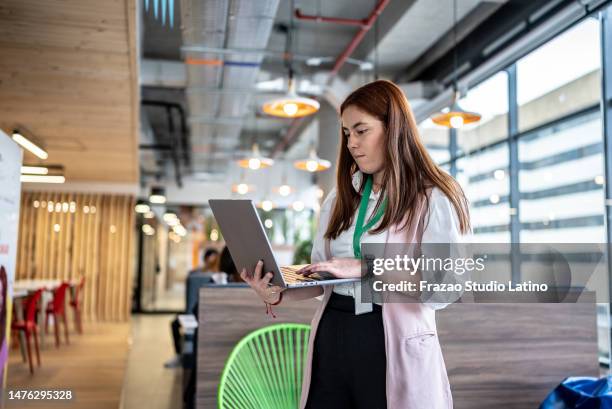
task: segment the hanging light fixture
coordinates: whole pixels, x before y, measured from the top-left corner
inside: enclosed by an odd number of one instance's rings
[[[458,102],[460,95],[457,89],[455,89],[451,107],[448,112],[441,112],[435,115],[431,118],[434,123],[443,126],[456,129],[461,128],[466,124],[477,122],[481,119],[481,115],[475,112],[467,111],[461,108]]]
[[[252,152],[251,156],[241,160],[238,163],[240,167],[255,170],[267,168],[273,165],[274,161],[270,158],[262,157],[258,148],[258,144],[254,143],[252,147]]]
[[[163,187],[155,186],[151,188],[151,193],[149,199],[150,203],[155,204],[162,204],[166,203],[166,200],[165,191]]]
[[[287,180],[287,176],[286,171],[283,171],[281,182],[281,185],[275,188],[276,189],[273,190],[281,196],[286,197],[290,195],[294,190],[288,183]]]
[[[43,175],[47,175],[49,173],[49,169],[47,167],[41,166],[21,166],[21,174]]]
[[[264,211],[268,212],[274,209],[275,208],[275,204],[271,201],[267,199],[266,199],[261,202],[260,201],[259,207]]]
[[[241,169],[241,173],[239,182],[232,185],[232,192],[237,193],[241,195],[244,195],[255,190],[255,186],[248,184],[245,178],[245,171]]]
[[[453,97],[450,109],[446,112],[439,112],[431,117],[432,121],[437,124],[449,128],[455,128],[455,129],[463,127],[464,125],[480,121],[481,115],[475,112],[470,112],[461,108],[458,102],[460,95],[457,78],[458,74],[457,59],[457,37],[456,33],[457,19],[457,0],[454,0],[453,5],[453,56],[454,60],[453,67]]]
[[[144,214],[149,212],[150,210],[150,206],[143,200],[138,200],[136,205],[135,206],[135,212],[138,213]]]
[[[252,186],[243,182],[241,183],[232,185],[232,191],[241,195],[243,195],[247,194],[247,193],[255,190]]]
[[[314,147],[312,147],[308,158],[296,161],[294,165],[297,169],[307,171],[312,173],[326,170],[331,167],[331,162],[327,160],[319,158]]]
[[[22,166],[20,178],[21,182],[26,183],[53,183],[60,184],[65,182],[64,169],[62,165],[49,165],[45,166]]]
[[[48,158],[48,154],[46,150],[42,146],[39,142],[34,139],[32,135],[24,136],[24,131],[16,129],[12,131],[12,139],[23,148],[36,156],[44,161]]]
[[[305,207],[304,203],[301,201],[296,201],[292,203],[292,207],[294,211],[299,212],[303,211]]]
[[[20,181],[23,183],[50,183],[61,184],[65,182],[65,177],[61,175],[30,175],[22,174],[20,177]]]
[[[288,82],[288,93],[281,97],[265,102],[262,108],[265,113],[272,116],[287,118],[295,118],[302,117],[314,114],[319,110],[320,106],[319,102],[314,99],[300,96],[296,93],[296,83],[290,70],[290,74]]]
[[[296,87],[296,81],[294,81],[293,61],[292,46],[294,29],[293,16],[291,12],[290,22],[287,33],[285,48],[285,52],[289,57],[286,61],[286,67],[288,70],[288,92],[285,96],[268,101],[264,103],[262,109],[264,113],[273,116],[285,118],[298,118],[314,114],[319,110],[320,106],[319,102],[312,98],[302,97],[297,94]],[[293,2],[291,2],[291,8],[293,11]]]
[[[177,214],[171,211],[167,210],[163,215],[162,217],[165,222],[171,227],[177,225],[181,223],[179,218],[178,218]]]

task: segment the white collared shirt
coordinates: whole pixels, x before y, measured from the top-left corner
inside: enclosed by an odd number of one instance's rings
[[[433,188],[429,199],[429,217],[422,238],[422,243],[456,243],[465,241],[465,237],[460,232],[458,215],[448,197],[438,188]],[[335,187],[328,195],[322,205],[320,213],[317,233],[313,243],[311,258],[312,263],[326,260],[324,234],[327,229],[333,204],[336,196]],[[330,241],[330,251],[332,257],[341,258],[354,258],[353,243],[353,236],[355,229],[356,217],[354,216],[350,228],[344,231],[335,239]],[[385,243],[387,238],[387,231],[375,235],[365,232],[360,243]],[[352,283],[334,285],[333,291],[339,294],[354,297],[354,288]],[[369,220],[376,205],[380,194],[372,191],[368,203],[365,220]],[[363,175],[359,170],[353,176],[353,186],[358,193]],[[443,308],[447,304],[431,304],[430,306],[435,309]]]

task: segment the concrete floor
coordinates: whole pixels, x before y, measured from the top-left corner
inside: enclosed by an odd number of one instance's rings
[[[131,347],[129,352],[124,384],[121,409],[180,409],[182,404],[182,372],[181,368],[173,369],[164,368],[163,363],[174,356],[170,328],[170,323],[174,315],[133,315],[131,325]]]
[[[185,282],[175,282],[171,288],[158,294],[157,298],[153,304],[148,308],[152,310],[175,311],[185,311]]]
[[[76,334],[71,324],[70,327],[70,344],[66,345],[63,333],[61,347],[55,348],[53,332],[46,336],[45,344],[41,350],[41,367],[37,366],[33,375],[30,374],[28,365],[23,362],[18,348],[9,350],[7,390],[63,390],[70,391],[74,397],[71,401],[53,400],[46,401],[36,400],[24,401],[6,399],[6,408],[38,408],[105,409],[115,409],[119,406],[129,350],[128,342],[130,327],[127,323],[84,323],[84,334]]]

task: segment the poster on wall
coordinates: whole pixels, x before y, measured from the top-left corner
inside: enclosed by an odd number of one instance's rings
[[[8,355],[11,303],[12,305],[12,286],[15,276],[19,216],[21,189],[20,175],[22,159],[22,150],[8,135],[0,130],[0,187],[0,245],[0,369],[2,382],[0,396],[4,396]]]

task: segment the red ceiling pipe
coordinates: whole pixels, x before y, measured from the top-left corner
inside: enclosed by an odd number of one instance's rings
[[[295,14],[296,18],[306,20],[322,22],[326,22],[349,25],[356,25],[360,26],[360,29],[342,53],[335,62],[329,78],[334,77],[362,40],[365,35],[370,29],[378,17],[389,3],[391,0],[379,0],[377,4],[368,17],[362,20],[319,16],[307,15],[302,14],[299,9],[296,9]]]
[[[380,0],[367,18],[362,20],[305,15],[301,13],[299,9],[296,9],[295,14],[296,18],[306,20],[322,22],[326,22],[349,25],[357,25],[361,27],[360,29],[342,53],[337,59],[329,76],[328,80],[331,80],[338,72],[372,26],[378,17],[389,3],[391,0]],[[292,122],[286,135],[273,149],[272,157],[274,157],[281,151],[287,148],[297,136],[297,130],[299,126],[304,118],[295,118]]]
[[[390,0],[380,0],[377,4],[366,20],[366,23],[360,29],[342,53],[337,59],[330,74],[330,79],[334,77],[362,40],[365,35],[388,4],[389,4]]]
[[[276,144],[272,150],[270,157],[274,158],[282,152],[287,150],[293,143],[298,135],[298,130],[302,124],[304,120],[309,117],[301,117],[299,118],[294,118],[291,123],[286,133],[282,139],[276,143]]]

